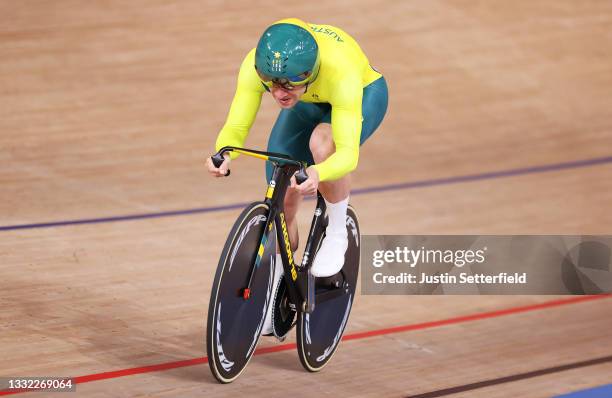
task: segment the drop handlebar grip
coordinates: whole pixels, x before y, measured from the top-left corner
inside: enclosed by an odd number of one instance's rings
[[[296,181],[298,185],[299,185],[306,181],[309,177],[305,170],[302,167],[295,175]]]
[[[218,168],[221,166],[225,159],[224,156],[219,153],[218,153],[210,157],[212,158],[213,165],[217,168]],[[225,176],[229,176],[230,174],[230,170],[228,169],[226,174],[225,175]]]

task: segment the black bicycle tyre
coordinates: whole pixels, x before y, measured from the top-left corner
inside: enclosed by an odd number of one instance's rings
[[[347,260],[343,268],[349,283],[348,292],[340,297],[319,304],[315,302],[315,308],[312,314],[302,312],[298,313],[298,318],[296,331],[298,355],[302,365],[308,372],[318,372],[328,363],[336,352],[345,330],[347,324],[355,294],[359,269],[360,251],[360,236],[358,219],[355,211],[350,205],[347,212],[347,224],[349,244],[346,255]],[[316,243],[317,251],[324,234],[320,241]],[[313,342],[313,334],[315,341],[318,337],[320,341]],[[329,326],[328,330],[321,329]],[[315,333],[316,329],[320,331]]]
[[[267,259],[271,252],[275,258],[276,246],[275,230],[270,232],[267,247],[259,269],[256,274],[251,297],[247,301],[239,297],[238,287],[245,287],[248,278],[248,269],[259,247],[259,238],[269,215],[269,206],[262,202],[255,202],[246,207],[234,224],[229,234],[220,257],[211,292],[208,314],[206,343],[209,367],[214,377],[221,383],[231,383],[244,371],[254,352],[260,337],[260,332],[271,295],[272,287],[271,259]],[[221,305],[224,300],[231,308],[230,317],[221,318]],[[222,330],[228,330],[234,343],[223,345]],[[253,339],[247,349],[248,339]],[[261,313],[261,320],[256,315]],[[231,325],[223,328],[222,324]]]

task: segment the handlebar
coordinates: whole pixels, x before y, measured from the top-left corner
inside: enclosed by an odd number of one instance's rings
[[[309,177],[304,168],[301,168],[295,175],[296,181],[298,185],[299,185],[306,181]]]
[[[225,159],[222,153],[220,152],[216,154],[215,154],[212,156],[211,157],[213,164],[216,168],[219,168],[221,166]],[[231,172],[229,169],[228,169],[225,175],[225,176],[229,176]]]
[[[221,166],[225,159],[223,155],[230,152],[235,152],[254,157],[264,160],[273,162],[282,165],[293,165],[300,168],[295,175],[297,184],[301,184],[308,179],[308,175],[305,170],[305,166],[303,162],[295,160],[287,155],[278,153],[260,151],[244,148],[230,146],[226,146],[222,148],[215,154],[211,156],[212,161],[216,168]],[[225,176],[230,176],[230,170],[228,170]]]

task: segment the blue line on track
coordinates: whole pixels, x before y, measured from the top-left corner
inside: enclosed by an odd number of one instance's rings
[[[555,396],[555,398],[608,398],[612,397],[612,384],[602,386],[580,391],[575,392],[563,395]]]
[[[355,189],[351,191],[351,196],[374,193],[426,187],[470,182],[531,174],[557,171],[612,163],[612,156],[603,157],[544,165],[467,175],[400,183]],[[249,202],[242,202],[221,206],[205,207],[182,210],[157,212],[98,218],[81,219],[39,223],[0,226],[0,231],[6,231],[54,227],[87,224],[103,223],[178,216],[224,211],[244,208]]]

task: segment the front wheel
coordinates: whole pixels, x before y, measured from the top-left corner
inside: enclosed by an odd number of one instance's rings
[[[242,295],[243,289],[247,286],[251,268],[254,264],[269,215],[269,207],[264,203],[253,203],[246,208],[237,219],[228,237],[219,261],[212,288],[208,314],[206,343],[209,367],[215,378],[222,383],[229,383],[236,379],[245,368],[253,354],[260,337],[273,286],[273,275],[276,247],[276,235],[273,227],[269,232],[267,243],[251,286],[251,297],[245,300]]]
[[[315,301],[315,310],[310,314],[303,312],[298,313],[297,334],[297,342],[299,358],[305,369],[312,372],[316,372],[322,369],[329,361],[335,352],[342,338],[350,313],[356,289],[359,268],[360,254],[360,236],[358,220],[353,207],[349,206],[347,213],[346,223],[349,243],[345,258],[345,263],[340,273],[342,277],[342,284],[337,287],[318,288],[316,295],[325,294],[326,289],[342,289],[341,293],[331,299],[320,302]],[[321,246],[318,241],[315,247]]]

